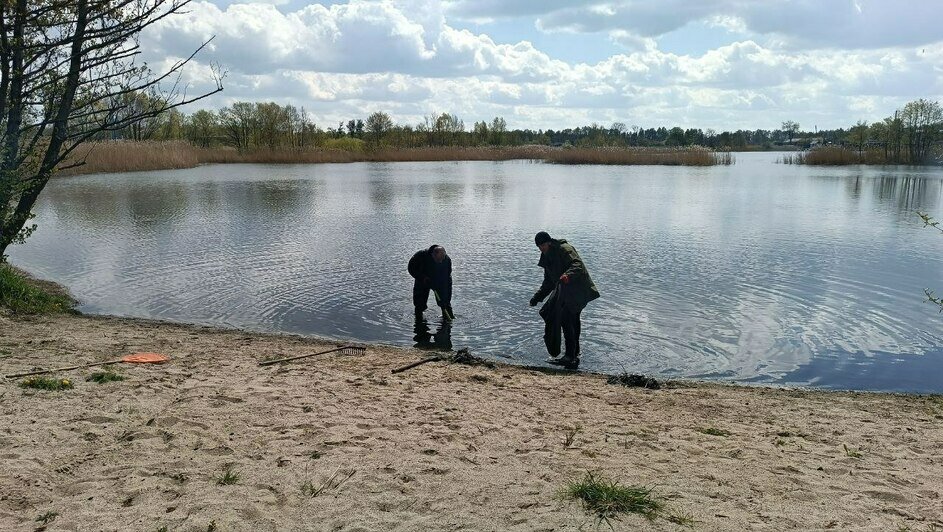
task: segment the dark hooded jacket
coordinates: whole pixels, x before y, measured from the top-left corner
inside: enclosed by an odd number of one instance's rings
[[[451,286],[451,260],[447,255],[441,264],[437,264],[432,255],[432,251],[435,246],[431,246],[430,248],[416,252],[409,261],[407,269],[409,273],[418,283],[422,283],[427,278],[432,287],[438,287]]]
[[[542,253],[538,265],[544,268],[544,281],[533,297],[538,302],[542,301],[554,290],[563,274],[568,275],[570,281],[560,293],[561,303],[574,311],[580,311],[591,301],[601,297],[577,251],[564,239],[552,239],[547,253]]]

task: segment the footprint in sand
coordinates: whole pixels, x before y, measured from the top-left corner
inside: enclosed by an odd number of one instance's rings
[[[899,504],[906,504],[911,502],[911,499],[899,493],[875,490],[863,491],[862,493],[868,496],[881,501]]]

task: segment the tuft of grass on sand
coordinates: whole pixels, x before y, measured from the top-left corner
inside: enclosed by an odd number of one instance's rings
[[[567,427],[564,432],[563,443],[564,449],[569,449],[575,444],[577,436],[582,430],[582,426],[578,424],[571,427]]]
[[[39,376],[33,376],[25,379],[19,383],[19,387],[26,388],[50,391],[59,391],[71,389],[75,386],[70,379]]]
[[[5,308],[16,314],[44,314],[70,311],[75,302],[68,295],[56,292],[50,283],[35,280],[19,270],[7,264],[0,264],[0,308]]]
[[[240,476],[232,467],[228,467],[222,476],[217,479],[217,485],[235,485],[240,480]]]
[[[856,450],[850,448],[845,444],[843,444],[843,448],[846,456],[853,458],[862,458],[863,454],[860,452],[860,448]]]
[[[681,526],[693,528],[696,522],[691,514],[676,513],[666,516],[665,519],[670,522]]]
[[[655,519],[664,508],[664,501],[652,495],[652,489],[636,486],[627,486],[589,472],[581,480],[572,482],[564,488],[563,494],[565,498],[580,500],[586,510],[596,515],[599,520],[606,520],[617,517],[621,514],[632,513],[641,515],[650,520]]]
[[[310,479],[305,481],[301,487],[301,493],[308,497],[316,497],[327,491],[338,488],[353,476],[357,470],[342,471],[341,469],[337,469],[326,481],[319,486],[315,486]]]
[[[49,511],[37,517],[35,520],[38,523],[40,523],[40,526],[44,527],[54,520],[59,516],[58,512],[53,511]]]
[[[125,377],[111,370],[104,370],[106,371],[95,372],[89,375],[86,379],[87,382],[94,382],[101,384],[112,382],[123,381]]]
[[[714,427],[707,427],[705,428],[697,428],[696,431],[703,434],[722,437],[726,437],[732,434],[731,432],[723,429],[719,429]]]
[[[309,497],[315,497],[319,493],[311,480],[307,480],[302,483],[300,490],[303,495]]]

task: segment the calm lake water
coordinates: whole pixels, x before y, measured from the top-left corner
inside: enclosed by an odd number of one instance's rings
[[[473,353],[533,364],[544,360],[541,320],[528,301],[542,279],[532,235],[541,229],[571,241],[584,258],[603,296],[584,311],[584,369],[751,382],[801,384],[832,388],[943,392],[943,316],[924,300],[924,287],[943,293],[943,235],[923,227],[915,209],[943,218],[943,171],[938,168],[815,168],[775,164],[777,154],[738,154],[735,166],[706,168],[562,166],[525,162],[386,163],[333,165],[218,165],[188,170],[86,176],[50,182],[36,209],[39,228],[27,244],[10,248],[11,261],[45,278],[65,283],[82,302],[82,311],[411,345],[470,347]],[[430,309],[428,327],[414,324],[406,263],[412,253],[433,243],[445,245],[454,261],[456,323],[448,330]]]

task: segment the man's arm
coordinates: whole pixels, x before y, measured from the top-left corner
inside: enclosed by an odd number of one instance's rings
[[[408,263],[407,269],[410,275],[415,279],[420,279],[421,275],[421,263],[420,254],[418,253],[412,256]]]
[[[534,305],[542,301],[552,292],[556,285],[557,279],[552,278],[547,267],[544,270],[544,279],[540,287],[531,300],[531,304]]]

